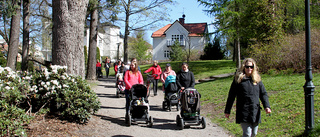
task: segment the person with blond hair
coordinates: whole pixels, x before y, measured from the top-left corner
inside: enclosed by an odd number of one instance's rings
[[[265,88],[261,80],[261,78],[258,72],[258,67],[254,59],[250,58],[246,58],[242,63],[240,67],[237,71],[234,79],[231,85],[228,96],[226,104],[224,113],[226,118],[229,118],[232,106],[236,98],[237,99],[236,104],[236,123],[241,125],[243,132],[243,137],[253,137],[257,135],[258,129],[258,124],[261,123],[260,101],[262,103],[266,113],[271,113],[271,111],[268,96]]]

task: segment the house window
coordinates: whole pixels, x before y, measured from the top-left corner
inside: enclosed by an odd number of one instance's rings
[[[99,45],[102,46],[102,40],[100,38],[99,42]]]
[[[172,35],[172,41],[177,41],[175,40],[179,41],[182,41],[183,39],[183,35]]]
[[[166,58],[170,58],[170,51],[166,50],[164,52],[164,57]]]
[[[183,35],[172,35],[172,37],[171,42],[169,39],[167,43],[168,43],[168,46],[172,46],[175,42],[176,41],[178,41],[181,46],[185,45],[184,39]]]

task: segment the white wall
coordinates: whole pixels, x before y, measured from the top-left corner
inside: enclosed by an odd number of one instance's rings
[[[111,57],[111,61],[113,61],[114,62],[116,60],[117,54],[118,43],[120,43],[119,54],[120,54],[120,58],[123,58],[123,38],[120,38],[120,28],[115,26],[104,26],[104,30],[105,32],[104,34],[100,33],[98,33],[97,42],[97,47],[99,47],[100,51],[100,56],[107,56]],[[89,37],[90,31],[89,33],[89,28],[87,28],[87,34],[84,39],[84,45],[86,45],[88,51],[89,45]]]
[[[167,47],[167,40],[171,40],[172,39],[172,35],[183,35],[184,39],[186,42],[185,48],[190,48],[188,47],[189,43],[189,39],[190,39],[191,45],[190,49],[203,50],[206,43],[205,37],[188,37],[188,33],[187,31],[180,23],[176,22],[166,31],[166,37],[159,37],[153,38],[153,60],[168,61],[169,61],[169,58],[165,58],[164,55],[164,51],[167,50],[171,51],[171,47]]]

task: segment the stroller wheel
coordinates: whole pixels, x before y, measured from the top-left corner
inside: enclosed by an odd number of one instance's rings
[[[180,120],[180,116],[178,114],[176,117],[176,125],[179,126],[181,125]]]
[[[202,117],[201,121],[202,125],[202,129],[205,129],[206,127],[206,122],[204,117]]]
[[[120,95],[118,89],[116,92],[116,95],[119,99],[120,97]]]
[[[183,130],[184,128],[184,121],[181,117],[180,121],[180,125],[179,126],[180,130]]]
[[[132,122],[132,118],[129,114],[128,119],[128,126],[131,126]]]
[[[153,119],[151,115],[149,118],[149,127],[152,127],[153,125]]]
[[[166,103],[167,105],[166,101],[163,101],[162,105],[162,109],[165,110],[166,110]]]

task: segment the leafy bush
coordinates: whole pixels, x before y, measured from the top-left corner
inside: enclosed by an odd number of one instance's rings
[[[305,71],[306,57],[305,39],[305,35],[301,33],[297,35],[289,35],[278,41],[273,43],[265,44],[259,43],[251,46],[249,51],[251,57],[256,59],[261,71],[264,72],[268,72],[269,69],[283,70],[287,70],[288,68],[292,68],[294,72],[301,72]],[[319,70],[320,66],[320,49],[319,40],[320,34],[318,29],[313,29],[311,32],[311,47],[312,53],[311,51],[312,61],[311,59],[313,70]]]
[[[25,132],[23,128],[23,124],[28,124],[32,117],[29,116],[31,112],[38,113],[47,112],[58,115],[62,118],[81,123],[83,123],[89,120],[91,114],[95,113],[99,109],[100,103],[96,95],[85,80],[80,77],[69,76],[66,72],[66,67],[56,66],[51,66],[51,69],[45,69],[41,72],[35,72],[31,73],[25,72],[15,72],[8,68],[4,68],[0,67],[0,92],[1,96],[0,107],[0,136],[8,136],[19,135],[24,136]]]
[[[50,113],[59,114],[63,118],[82,123],[87,121],[90,117],[90,114],[95,113],[99,109],[100,103],[95,93],[90,88],[86,81],[79,77],[69,76],[66,72],[66,67],[55,66],[51,66],[52,70],[44,69],[43,73],[39,73],[33,77],[32,76],[31,82],[36,92],[33,99],[32,103],[33,109],[37,111],[43,108],[49,107]]]

